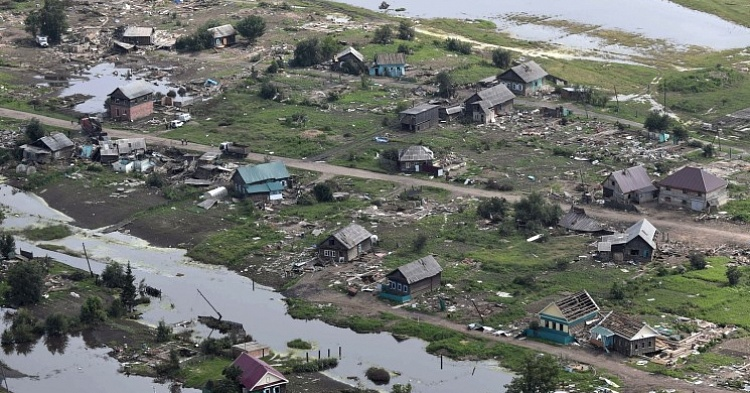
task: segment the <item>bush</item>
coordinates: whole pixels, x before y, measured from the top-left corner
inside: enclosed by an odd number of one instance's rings
[[[248,39],[251,43],[254,42],[265,33],[266,28],[266,24],[263,18],[259,16],[255,15],[251,15],[244,18],[235,24],[235,28],[239,34]]]
[[[726,274],[728,281],[729,285],[731,286],[735,286],[739,283],[742,276],[742,273],[737,266],[729,266],[727,269]]]
[[[514,208],[516,221],[522,224],[529,231],[538,231],[543,227],[547,227],[556,225],[562,213],[560,205],[555,203],[551,203],[547,201],[538,192],[533,192],[514,204]]]
[[[493,197],[491,198],[482,200],[477,207],[477,214],[481,217],[489,220],[493,222],[496,222],[504,220],[506,214],[509,206],[507,200],[503,198]]]
[[[103,284],[107,287],[112,288],[122,288],[125,283],[125,273],[124,269],[122,265],[116,262],[112,262],[106,266],[101,275],[101,279]]]
[[[689,259],[690,263],[692,269],[697,270],[701,270],[706,268],[707,264],[705,257],[703,254],[693,253],[689,255]]]
[[[610,298],[613,300],[623,300],[625,297],[625,292],[624,288],[618,283],[616,282],[612,284],[610,291]]]
[[[106,320],[106,314],[103,309],[103,305],[102,300],[96,296],[92,296],[87,299],[81,307],[79,320],[86,325],[93,325],[97,324]]]
[[[290,371],[293,373],[303,373],[318,372],[334,368],[338,365],[338,359],[334,358],[325,358],[321,359],[317,359],[306,362],[300,360],[291,362],[290,367]]]
[[[160,320],[157,327],[156,334],[156,342],[160,343],[167,342],[171,340],[173,335],[173,331],[172,327],[166,324],[164,320]]]
[[[444,41],[444,46],[447,50],[458,53],[467,55],[472,53],[472,46],[470,43],[462,41],[458,39],[454,38],[449,38]]]
[[[535,286],[536,282],[536,278],[533,274],[529,274],[527,275],[515,277],[513,281],[514,284],[529,288],[533,288]]]
[[[12,305],[21,306],[35,304],[41,300],[44,287],[44,280],[46,273],[42,266],[38,263],[33,261],[27,262],[20,262],[12,264],[8,271],[6,281],[10,287],[6,294],[6,298]]]
[[[45,320],[44,329],[47,336],[58,336],[63,335],[67,333],[68,325],[67,320],[65,316],[59,313],[55,313],[48,316]]]
[[[383,44],[381,45],[389,44],[393,42],[393,31],[390,25],[383,25],[378,28],[375,31],[371,42],[375,44]]]
[[[309,350],[313,348],[312,344],[299,338],[297,338],[288,342],[287,343],[287,347],[297,349]]]
[[[499,68],[506,68],[510,66],[512,59],[512,53],[509,51],[501,48],[497,48],[492,51],[492,61],[495,66]]]
[[[279,92],[279,89],[273,84],[269,82],[263,82],[260,89],[258,94],[261,98],[270,100],[275,98]]]
[[[112,301],[109,306],[107,311],[107,315],[111,318],[119,318],[127,314],[127,310],[121,300],[118,298]]]
[[[402,40],[409,41],[415,40],[416,33],[415,29],[410,22],[403,20],[399,22],[398,33],[398,38]]]
[[[417,236],[414,240],[412,245],[415,252],[420,253],[422,252],[428,241],[428,237],[425,234],[421,233],[417,235]]]
[[[332,37],[326,36],[323,40],[316,37],[306,39],[299,42],[294,51],[294,56],[291,62],[293,66],[300,67],[308,67],[331,59],[339,50],[341,45]]]
[[[145,185],[148,187],[161,189],[166,183],[166,182],[162,175],[152,172],[152,173],[148,175],[145,181]]]
[[[318,202],[330,202],[334,200],[333,195],[331,188],[328,184],[324,183],[319,183],[314,186],[313,190],[313,194]]]
[[[390,373],[386,370],[382,368],[371,367],[366,371],[365,375],[368,379],[377,385],[387,385],[390,381]]]

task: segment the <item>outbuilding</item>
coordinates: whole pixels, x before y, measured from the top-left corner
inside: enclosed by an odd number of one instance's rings
[[[399,113],[401,128],[402,130],[413,131],[421,131],[433,127],[439,123],[439,106],[426,103],[424,103],[405,110]]]

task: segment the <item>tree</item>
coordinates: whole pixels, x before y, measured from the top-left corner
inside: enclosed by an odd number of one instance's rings
[[[492,51],[492,61],[495,66],[499,68],[507,68],[510,66],[512,59],[512,53],[508,50],[503,49],[501,48],[497,48]]]
[[[411,393],[412,391],[412,386],[409,382],[405,385],[399,384],[394,384],[392,388],[391,393]]]
[[[116,262],[113,262],[105,267],[101,275],[102,282],[106,287],[113,288],[123,288],[124,285],[125,273],[122,265]]]
[[[14,305],[19,306],[34,304],[38,303],[41,299],[44,286],[44,281],[45,273],[42,267],[39,263],[32,261],[27,262],[20,262],[12,264],[8,271],[7,280],[9,287],[6,297],[9,302]]]
[[[413,242],[413,248],[415,252],[420,253],[423,251],[428,241],[428,237],[423,233],[419,233]]]
[[[60,43],[63,32],[68,28],[67,17],[62,0],[45,0],[42,8],[30,12],[24,22],[25,26],[25,30],[34,36],[39,35],[43,35],[47,36],[50,43]]]
[[[319,63],[323,61],[324,57],[322,57],[320,39],[313,37],[301,41],[296,45],[292,62],[293,65],[299,67],[308,67]]]
[[[706,268],[707,265],[704,254],[694,253],[689,254],[689,259],[691,267],[695,270],[701,270]]]
[[[510,384],[506,385],[507,388],[506,393],[544,393],[554,391],[557,385],[561,368],[557,360],[549,355],[527,355],[523,362],[522,368],[517,377],[513,378]]]
[[[82,323],[88,325],[94,325],[98,323],[106,320],[106,314],[103,308],[103,304],[101,298],[95,296],[91,296],[86,299],[80,310],[80,314],[79,318]]]
[[[703,146],[703,151],[702,155],[707,158],[711,158],[713,157],[715,153],[715,149],[713,145],[714,144],[707,144]]]
[[[739,283],[742,276],[742,273],[737,266],[729,266],[727,269],[726,274],[728,281],[731,286],[735,286]]]
[[[670,125],[671,121],[670,117],[665,114],[661,114],[657,111],[651,111],[644,122],[644,127],[649,131],[663,131],[668,129]]]
[[[160,343],[167,342],[171,340],[173,331],[172,327],[166,324],[164,320],[161,320],[157,326],[156,337],[156,342]]]
[[[45,136],[45,132],[44,127],[37,118],[32,118],[29,122],[26,127],[25,133],[29,141],[33,142]]]
[[[49,336],[59,336],[65,334],[67,331],[67,327],[68,325],[65,316],[59,313],[55,313],[48,316],[45,320],[45,333]]]
[[[523,225],[530,231],[537,231],[543,227],[552,226],[556,225],[562,213],[560,206],[555,203],[551,203],[544,199],[541,194],[534,192],[520,200],[514,204],[515,218],[517,222]]]
[[[8,233],[3,233],[5,234],[0,233],[0,255],[5,258],[8,258],[15,250],[15,240],[12,234]]]
[[[610,290],[610,298],[614,300],[623,300],[625,297],[625,293],[624,289],[618,282],[614,282]]]
[[[672,133],[675,140],[679,141],[688,139],[689,135],[688,131],[680,124],[675,124],[672,129]]]
[[[393,31],[391,25],[382,25],[375,30],[373,37],[371,41],[372,43],[386,45],[384,44],[389,44],[393,42]]]
[[[253,43],[264,34],[266,29],[266,25],[265,21],[262,17],[253,15],[245,17],[241,20],[235,25],[235,29],[244,37],[247,38],[250,43]]]
[[[341,50],[342,45],[332,36],[325,36],[320,42],[320,49],[323,59],[322,61],[332,60],[335,55]]]
[[[416,33],[415,29],[411,23],[407,21],[403,20],[404,21],[400,21],[398,29],[398,38],[402,40],[411,41],[415,39]]]
[[[438,85],[438,96],[445,98],[451,98],[455,95],[456,89],[454,81],[451,75],[446,71],[442,71],[436,75],[436,81]]]
[[[130,263],[128,262],[125,272],[124,280],[122,289],[121,298],[123,305],[131,312],[136,303],[136,297],[137,293],[135,283],[134,285],[135,278],[133,275]]]
[[[333,195],[331,188],[328,184],[324,183],[319,183],[314,186],[313,191],[315,198],[318,202],[330,202],[334,200]]]
[[[482,200],[477,207],[477,214],[481,217],[494,222],[502,221],[504,219],[508,209],[508,201],[503,198],[493,197],[491,198]]]

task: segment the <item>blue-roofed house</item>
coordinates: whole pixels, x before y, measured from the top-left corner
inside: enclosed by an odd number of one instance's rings
[[[288,187],[290,175],[282,161],[275,161],[267,163],[259,164],[254,166],[250,165],[237,168],[231,179],[238,194],[259,201],[274,201],[283,199],[282,192]]]
[[[525,332],[528,336],[535,337],[563,344],[568,344],[574,341],[577,334],[585,333],[586,322],[599,317],[599,308],[593,299],[586,290],[584,290],[573,294],[555,302],[551,303],[539,312],[539,325],[537,329],[529,329]]]

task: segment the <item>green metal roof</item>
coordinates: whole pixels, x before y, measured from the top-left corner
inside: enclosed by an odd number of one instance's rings
[[[281,161],[275,161],[273,162],[265,163],[252,166],[245,166],[237,168],[237,172],[241,177],[244,183],[250,185],[262,182],[284,180],[289,178],[289,174],[283,162]]]
[[[246,194],[273,193],[278,192],[282,192],[284,189],[284,185],[279,181],[273,181],[272,182],[250,185],[246,185],[244,188]]]

